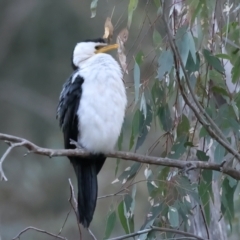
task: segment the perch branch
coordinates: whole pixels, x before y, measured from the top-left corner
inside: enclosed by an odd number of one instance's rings
[[[223,168],[221,163],[219,164],[215,162],[191,161],[186,161],[173,159],[142,155],[130,152],[115,151],[110,153],[106,154],[107,157],[117,158],[125,160],[129,160],[142,163],[157,165],[172,167],[175,167],[181,169],[205,169],[218,171],[228,175],[232,177],[237,180],[240,180],[240,172],[231,167],[227,167]],[[40,147],[33,143],[27,140],[22,138],[0,133],[0,140],[3,140],[14,143],[18,143],[28,149],[28,153],[32,153],[46,156],[50,157],[65,156],[82,156],[82,157],[91,155],[90,153],[82,149],[52,149],[44,148]],[[81,159],[78,160],[81,161]]]

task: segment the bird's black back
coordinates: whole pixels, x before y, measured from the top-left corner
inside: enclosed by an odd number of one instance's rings
[[[102,154],[93,154],[87,157],[68,157],[73,165],[75,172],[77,176],[78,184],[78,201],[79,219],[80,223],[82,223],[84,227],[89,227],[89,225],[92,220],[96,204],[98,188],[97,183],[97,175],[101,169],[105,161],[106,157]],[[79,121],[77,113],[80,103],[81,105],[82,86],[84,79],[79,75],[77,73],[77,69],[66,82],[61,93],[57,110],[57,116],[64,135],[64,144],[66,149],[75,149],[76,145],[70,144],[70,139],[77,142],[81,134],[79,131]]]

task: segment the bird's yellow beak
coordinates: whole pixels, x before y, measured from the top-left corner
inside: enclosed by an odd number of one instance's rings
[[[104,46],[99,49],[94,52],[96,53],[104,53],[118,48],[118,44],[114,44],[110,45]]]

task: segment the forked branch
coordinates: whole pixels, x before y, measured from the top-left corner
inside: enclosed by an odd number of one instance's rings
[[[205,169],[218,171],[227,174],[235,179],[240,180],[240,172],[230,167],[226,167],[222,168],[223,163],[219,164],[214,162],[192,161],[186,161],[173,159],[142,155],[135,153],[129,152],[116,151],[106,154],[107,157],[118,158],[124,160],[129,160],[142,163],[157,165],[172,167],[175,167],[186,171],[194,169]],[[50,157],[65,156],[88,156],[90,153],[82,149],[52,149],[44,148],[40,147],[33,143],[25,139],[10,135],[0,133],[0,140],[11,142],[12,144],[16,143],[20,144],[16,146],[22,146],[28,149],[28,153],[32,153],[46,156]],[[3,175],[4,173],[2,168],[2,164],[0,161],[0,174]]]

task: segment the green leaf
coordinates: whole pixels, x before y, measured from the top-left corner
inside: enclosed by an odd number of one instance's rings
[[[143,63],[144,59],[144,55],[142,51],[139,51],[135,57],[135,60],[136,62],[139,66]]]
[[[214,68],[216,70],[221,73],[224,73],[224,69],[222,65],[220,60],[216,57],[212,55],[212,54],[209,50],[205,49],[203,49],[203,53],[204,57],[208,64]]]
[[[91,11],[91,18],[94,18],[96,16],[96,12],[98,0],[92,0],[90,7]]]
[[[240,66],[239,68],[240,64],[240,57],[239,55],[234,65],[233,66],[231,73],[232,75],[232,81],[233,83],[237,83],[238,79],[239,81],[240,73]]]
[[[179,226],[179,216],[178,211],[175,207],[171,207],[171,205],[168,210],[168,216],[171,227],[176,228]]]
[[[114,211],[108,216],[107,221],[107,223],[105,231],[105,235],[104,239],[108,239],[110,236],[115,225],[116,219],[116,212]]]
[[[238,121],[239,119],[239,109],[235,101],[232,100],[230,103],[230,104],[232,107],[234,112],[237,119]]]
[[[188,136],[189,134],[190,124],[188,118],[183,114],[181,118],[181,122],[178,124],[177,129],[177,135],[178,137],[183,136],[181,135]]]
[[[188,31],[186,26],[185,26],[178,28],[176,35],[176,44],[182,60],[182,61],[185,67],[190,53],[194,64],[196,64],[196,53],[195,44],[192,36],[190,32],[191,31]],[[183,75],[183,71],[181,67],[180,72],[180,77],[184,76]]]
[[[204,137],[209,136],[207,130],[206,131],[205,127],[202,127],[199,134],[199,138],[200,138]]]
[[[145,140],[147,135],[150,130],[152,121],[152,113],[151,108],[147,103],[146,108],[147,108],[146,117],[144,120],[145,121],[141,121],[139,126],[140,126],[139,132],[136,144],[135,151],[137,151],[142,145]],[[141,120],[143,119],[143,113],[142,115]]]
[[[222,95],[229,97],[229,95],[226,89],[220,86],[214,86],[211,88],[212,92]]]
[[[125,215],[126,209],[124,201],[123,202],[122,200],[118,206],[118,214],[120,222],[126,234],[129,234],[128,224],[127,223],[127,219]]]
[[[138,62],[135,62],[134,69],[134,78],[135,94],[135,104],[136,104],[139,98],[139,94],[140,82],[140,69],[138,64],[136,63]]]
[[[129,148],[130,149],[132,148],[134,144],[134,140],[137,135],[138,135],[140,127],[141,126],[144,119],[143,114],[141,113],[139,109],[137,109],[134,115],[132,123],[132,131],[130,139]]]
[[[234,217],[234,195],[238,182],[236,181],[232,181],[232,178],[230,177],[226,177],[223,182],[222,187],[222,191],[221,208],[222,214],[225,215],[230,224],[230,228],[232,228],[232,220]]]
[[[196,155],[199,160],[202,161],[208,161],[209,157],[210,156],[207,156],[205,152],[200,150],[197,150],[197,151]]]
[[[186,67],[185,67],[188,72],[191,73],[199,70],[200,66],[200,58],[198,53],[194,55],[196,55],[196,62],[194,62],[194,61],[191,54],[189,53],[186,64]]]
[[[226,88],[226,87],[225,83],[223,79],[223,75],[214,69],[210,69],[209,72],[209,79],[211,79],[214,83],[215,86],[217,86],[221,87]]]
[[[146,229],[153,225],[154,220],[157,218],[163,209],[163,207],[168,207],[163,205],[165,204],[161,203],[159,204],[155,204],[157,205],[152,206],[148,214],[147,215],[145,222],[141,227],[140,230]],[[146,234],[141,234],[138,238],[138,240],[145,240],[147,236],[147,232]]]
[[[160,6],[160,0],[154,0],[155,5],[158,9]]]
[[[211,218],[210,203],[212,195],[212,176],[213,172],[208,170],[203,170],[202,173],[202,178],[198,187],[199,196],[200,196],[202,203],[203,208],[204,206],[204,210],[206,218],[208,225],[209,225]]]
[[[155,82],[152,88],[151,93],[154,104],[158,106],[162,101],[165,97],[165,92],[159,81],[155,81]]]
[[[128,22],[127,26],[129,30],[130,29],[130,25],[131,27],[133,13],[137,7],[138,3],[138,0],[131,0],[129,1],[128,10]]]
[[[181,135],[183,136],[178,137],[175,142],[171,149],[171,151],[168,155],[169,157],[174,159],[178,159],[185,153],[186,149],[185,145],[187,138],[188,137]]]
[[[123,184],[124,184],[130,179],[136,175],[136,174],[140,168],[141,167],[141,163],[137,162],[134,163],[130,166],[125,169],[119,177],[112,182],[112,183],[121,182]]]
[[[158,79],[161,80],[162,80],[165,74],[170,72],[173,66],[173,56],[171,50],[165,50],[167,51],[163,51],[160,56],[158,60]]]
[[[192,7],[196,7],[195,10],[192,15],[191,22],[191,26],[192,26],[195,20],[197,15],[199,15],[200,11],[201,13],[203,3],[200,1],[196,1],[198,2],[196,6],[196,2],[192,1],[193,2],[191,3],[195,5]]]
[[[125,214],[127,221],[129,232],[134,232],[134,208],[135,204],[133,204],[133,198],[129,195],[125,195],[124,197],[124,201],[126,212]]]
[[[148,133],[150,129],[152,120],[152,112],[150,107],[147,103],[146,108],[146,119],[143,114],[139,109],[135,112],[132,123],[132,131],[130,139],[129,148],[130,149],[133,147],[135,138],[137,137],[137,140],[135,150],[136,150],[142,145],[145,140]]]
[[[155,47],[159,47],[162,41],[162,38],[158,31],[155,29],[154,28],[153,37],[153,42]]]
[[[116,174],[117,176],[119,166],[120,160],[121,159],[117,158],[116,162],[115,175],[116,178]]]
[[[225,148],[221,145],[219,144],[218,143],[214,153],[214,161],[217,163],[222,163],[224,159],[225,152]]]
[[[231,60],[231,57],[229,55],[225,54],[221,54],[223,53],[219,54],[214,55],[218,58],[224,59]]]
[[[159,107],[158,114],[159,119],[164,131],[168,132],[172,129],[173,125],[171,115],[168,104],[166,104],[164,105]]]

